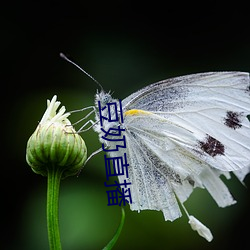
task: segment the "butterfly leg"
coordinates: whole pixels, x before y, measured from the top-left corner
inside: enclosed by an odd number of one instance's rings
[[[96,110],[94,106],[90,106],[90,107],[83,108],[78,110],[71,111],[70,114],[78,112],[82,112],[88,109],[92,109],[88,114],[73,124],[74,125],[78,124],[89,117],[89,116],[95,112]]]
[[[97,150],[91,153],[89,157],[88,157],[84,163],[84,164],[79,171],[78,170],[77,176],[79,176],[82,170],[89,160],[94,156],[99,153],[103,150],[102,147]]]
[[[71,111],[70,113],[83,112],[83,111],[91,109],[91,111],[82,118],[73,124],[72,125],[74,126],[82,122],[88,118],[94,113],[95,113],[96,109],[94,106],[89,106],[91,107],[87,107],[77,110]],[[91,120],[89,120],[81,126],[78,130],[77,133],[85,132],[92,128],[92,127],[97,123]],[[88,128],[84,128],[89,124],[91,124]]]
[[[98,123],[98,121],[94,122],[93,120],[88,120],[90,121],[87,121],[84,125],[79,128],[81,129],[78,129],[77,133],[80,133],[85,132],[89,130],[97,123]],[[89,127],[85,128],[88,124],[91,124]]]

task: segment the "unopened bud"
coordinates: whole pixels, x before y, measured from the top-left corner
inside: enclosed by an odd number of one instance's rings
[[[69,113],[65,113],[66,109],[63,105],[57,113],[56,112],[61,102],[56,101],[57,96],[54,96],[51,101],[47,100],[47,109],[44,114],[41,121],[34,132],[28,140],[27,147],[26,158],[27,162],[35,173],[47,176],[49,168],[59,168],[59,170],[63,172],[61,177],[65,177],[77,174],[86,160],[87,156],[87,151],[85,143],[79,134],[77,134],[67,117],[71,114]]]

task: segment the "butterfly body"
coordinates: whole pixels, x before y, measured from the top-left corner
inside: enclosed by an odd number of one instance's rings
[[[108,141],[103,138],[103,133],[119,127],[126,140],[126,148],[119,148],[119,154],[126,153],[128,161],[128,180],[131,184],[132,204],[130,204],[131,209],[139,211],[144,209],[161,210],[166,220],[172,221],[181,216],[180,210],[177,199],[182,203],[189,197],[195,187],[206,188],[219,206],[224,207],[236,203],[220,176],[224,174],[228,179],[231,171],[242,181],[250,169],[250,123],[246,116],[250,114],[250,101],[249,78],[248,73],[236,72],[211,72],[174,78],[152,84],[134,93],[126,98],[120,103],[118,99],[113,99],[111,95],[102,91],[96,95],[96,124],[93,129],[98,132],[100,141],[108,148],[113,148],[115,143],[112,139],[117,137],[109,134]],[[114,103],[121,104],[119,119],[113,124],[104,119],[102,125],[97,122],[101,119],[98,110],[108,103]],[[109,110],[104,108],[102,112],[108,112],[113,118],[118,115],[111,105]],[[118,151],[110,151],[110,156],[114,157],[118,155]],[[119,176],[119,183],[124,182],[125,176]]]

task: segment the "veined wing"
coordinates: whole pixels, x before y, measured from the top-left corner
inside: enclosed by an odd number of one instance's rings
[[[143,88],[132,94],[123,100],[122,104],[125,111],[132,109],[138,109],[152,111],[175,112],[179,110],[180,112],[184,107],[185,111],[187,106],[191,107],[198,103],[206,108],[209,103],[204,97],[204,93],[209,89],[219,89],[224,93],[225,89],[231,90],[230,96],[240,100],[245,101],[249,104],[250,87],[249,82],[249,74],[244,72],[209,72],[205,73],[194,74],[172,78],[154,83]],[[217,101],[220,102],[221,98],[220,97]],[[203,95],[199,94],[203,93]]]
[[[176,197],[182,202],[187,199],[195,187],[199,186],[208,190],[219,206],[223,207],[235,203],[233,199],[224,183],[219,179],[220,171],[210,168],[209,164],[199,159],[192,151],[194,147],[195,136],[192,132],[175,125],[169,122],[165,118],[152,114],[141,113],[136,116],[130,115],[125,116],[127,149],[129,166],[129,180],[131,183],[131,191],[133,203],[130,205],[132,210],[142,210],[147,209],[163,211],[165,219],[172,221],[181,216],[181,214]],[[124,183],[124,176],[119,176],[120,183]],[[175,133],[179,135],[179,142],[176,138]],[[181,145],[185,141],[185,146]]]
[[[141,110],[148,111],[166,119],[170,123],[187,131],[191,131],[193,135],[192,147],[185,141],[179,131],[173,130],[173,136],[180,145],[194,154],[204,162],[213,167],[225,171],[234,171],[241,181],[250,168],[250,124],[246,116],[250,113],[250,92],[249,77],[247,73],[235,72],[222,72],[212,73],[195,74],[171,79],[159,82],[148,86],[138,91],[127,98],[123,102],[125,114],[133,114],[136,119],[136,112],[131,110]],[[243,171],[242,169],[248,169]]]

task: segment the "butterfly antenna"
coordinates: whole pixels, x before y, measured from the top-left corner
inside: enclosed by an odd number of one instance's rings
[[[84,70],[78,65],[67,57],[67,56],[62,53],[60,53],[60,57],[62,58],[76,67],[90,78],[96,83],[97,83],[97,84],[101,89],[102,91],[103,89],[102,85],[97,81],[97,80]]]

